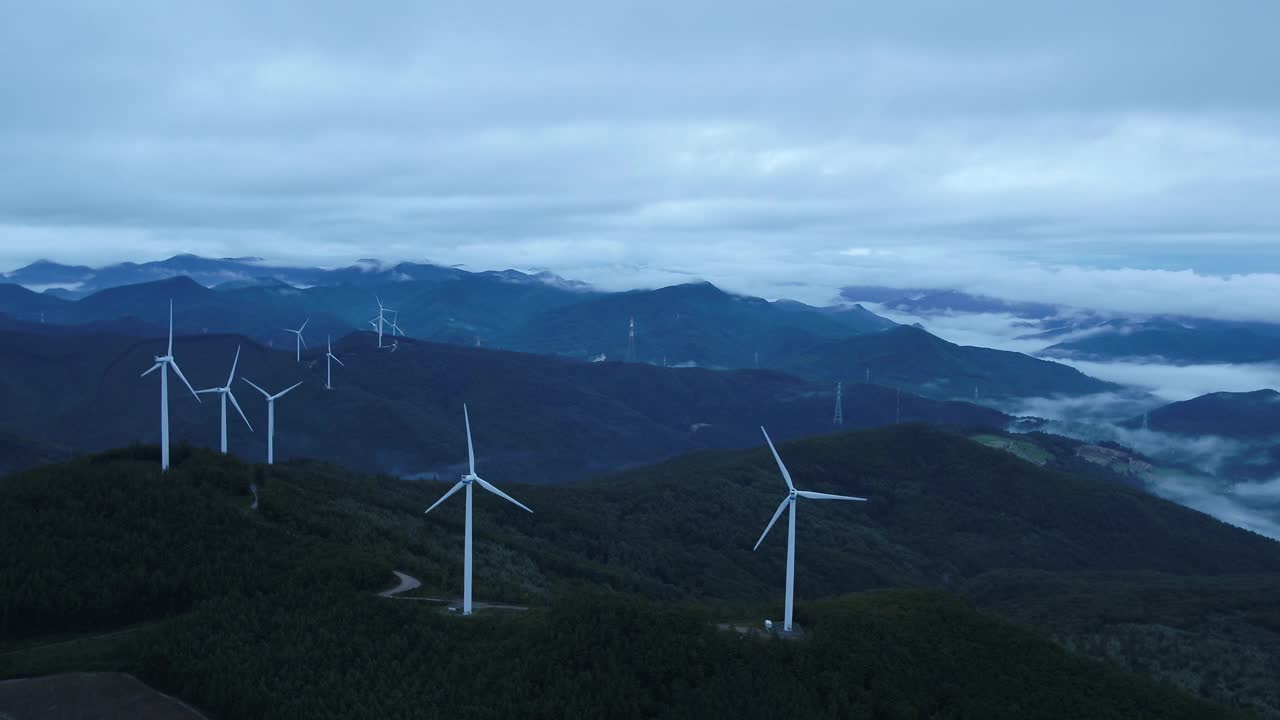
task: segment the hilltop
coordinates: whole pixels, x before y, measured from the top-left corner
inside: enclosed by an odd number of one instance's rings
[[[577,356],[600,352],[617,359],[626,357],[628,321],[636,319],[636,358],[654,364],[694,363],[712,367],[752,367],[759,357],[760,367],[779,368],[778,359],[797,345],[809,346],[818,341],[894,328],[895,323],[862,309],[821,309],[789,301],[773,303],[757,298],[732,294],[706,282],[589,297],[546,313],[529,324],[518,342],[524,349]]]
[[[1216,363],[1250,363],[1273,362],[1280,356],[1280,327],[1271,324],[1236,322],[1191,318],[1153,318],[1139,321],[1113,320],[1092,326],[1084,336],[1051,345],[1042,352],[1045,356],[1107,361],[1114,360],[1154,361],[1181,365]]]
[[[854,590],[908,584],[939,587],[996,568],[1163,570],[1179,574],[1280,571],[1280,546],[1122,486],[1043,470],[958,436],[910,426],[783,443],[779,450],[804,486],[827,491],[860,490],[872,500],[863,507],[810,503],[800,508],[799,620],[813,635],[806,643],[769,643],[715,630],[715,620],[768,616],[781,593],[782,542],[768,542],[757,555],[749,549],[784,489],[766,450],[713,451],[583,484],[554,487],[504,483],[502,488],[535,508],[532,517],[482,497],[477,504],[477,587],[485,598],[532,603],[531,613],[460,620],[439,615],[426,603],[377,599],[395,567],[413,573],[431,592],[453,592],[460,576],[460,508],[421,516],[445,486],[358,475],[312,461],[253,467],[200,450],[179,450],[171,473],[159,476],[153,447],[120,451],[0,478],[0,538],[29,548],[3,560],[4,641],[10,648],[40,642],[29,633],[68,633],[171,618],[88,646],[74,658],[47,651],[0,656],[0,674],[64,670],[88,657],[101,669],[136,669],[147,682],[218,714],[237,717],[377,717],[406,714],[426,704],[443,712],[490,716],[528,708],[593,716],[607,707],[623,717],[713,715],[772,716],[785,707],[813,716],[936,714],[944,709],[982,717],[1233,717],[1232,712],[1069,654],[1033,632],[1016,628],[938,590],[892,590],[819,601]],[[247,483],[260,487],[261,509],[248,511]]]
[[[1152,430],[1191,436],[1211,435],[1236,438],[1253,439],[1280,435],[1280,393],[1270,388],[1249,392],[1221,392],[1204,395],[1188,400],[1169,404],[1150,411],[1145,419],[1146,427]],[[1144,427],[1144,417],[1134,417],[1121,424],[1127,428]]]
[[[995,398],[1090,394],[1119,390],[1120,386],[1091,377],[1067,365],[1039,359],[1021,353],[953,344],[913,326],[898,326],[886,331],[848,337],[809,347],[798,348],[777,361],[781,369],[799,376],[831,380],[848,379],[861,380],[865,371],[870,370],[872,383],[899,387],[924,396],[947,398],[972,398],[976,389],[980,396]]]
[[[816,307],[785,299],[774,301],[731,293],[705,282],[615,293],[598,292],[549,276],[512,271],[473,273],[428,265],[401,264],[388,269],[372,264],[334,271],[295,272],[256,266],[253,262],[176,258],[145,272],[129,272],[120,277],[149,280],[130,284],[108,284],[71,300],[33,292],[15,284],[0,285],[0,311],[19,323],[95,328],[122,321],[147,327],[166,327],[170,299],[176,304],[175,325],[180,334],[242,334],[266,345],[292,346],[294,339],[286,330],[307,323],[312,343],[366,329],[376,310],[375,297],[394,309],[404,331],[418,340],[568,357],[581,360],[601,357],[656,365],[778,370],[814,381],[851,383],[863,380],[870,369],[873,383],[939,399],[970,399],[976,387],[984,397],[1077,395],[1114,390],[1116,386],[1083,375],[1070,367],[1016,353],[954,345],[916,328],[901,326],[858,305]],[[203,283],[176,271],[200,267],[218,269],[194,273]],[[630,321],[635,320],[634,352],[629,349]],[[29,273],[17,271],[8,279],[30,281]]]

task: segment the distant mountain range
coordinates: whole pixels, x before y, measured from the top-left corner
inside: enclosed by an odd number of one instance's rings
[[[206,282],[221,281],[213,288],[184,275],[144,283],[114,286],[72,301],[9,283],[0,286],[0,326],[35,333],[65,332],[66,326],[76,326],[75,332],[150,336],[167,325],[169,301],[175,303],[175,327],[182,334],[244,334],[268,346],[291,347],[295,339],[285,331],[308,322],[306,337],[313,343],[368,328],[380,297],[410,337],[437,342],[587,359],[632,360],[650,365],[779,370],[824,383],[870,381],[937,399],[991,398],[1089,394],[1116,388],[1066,367],[1014,353],[953,345],[914,328],[904,328],[859,306],[816,307],[788,300],[773,301],[728,293],[706,282],[618,293],[598,293],[547,275],[529,275],[513,271],[478,273],[427,265],[357,266],[331,272],[273,268],[274,276],[241,277],[264,268],[246,260],[208,260],[182,255],[162,263],[117,266],[96,272],[95,281],[190,270]],[[63,279],[79,269],[42,263],[9,274],[11,280]]]
[[[473,274],[457,268],[418,263],[385,264],[373,259],[361,260],[350,266],[333,269],[268,265],[262,259],[253,257],[212,259],[189,254],[183,254],[159,261],[140,263],[127,262],[99,268],[66,265],[44,260],[0,275],[6,281],[66,299],[78,298],[109,288],[153,282],[178,277],[188,277],[207,287],[225,289],[281,284],[299,287],[322,285],[345,285],[368,286],[407,281],[434,282]],[[474,274],[501,278],[511,282],[542,283],[568,290],[589,290],[587,284],[567,280],[546,272],[530,274],[507,270]]]
[[[1246,363],[1280,362],[1280,324],[1236,321],[1169,315],[1140,316],[1038,303],[1012,301],[944,289],[904,289],[870,286],[855,286],[843,288],[840,296],[847,302],[874,303],[883,308],[924,318],[935,315],[993,314],[1010,316],[1012,325],[1026,329],[1018,339],[1044,342],[1037,356],[1073,360],[1154,362],[1163,364]]]
[[[958,313],[1000,313],[1028,319],[1041,320],[1056,317],[1062,309],[1051,304],[1010,301],[988,296],[971,294],[955,290],[943,289],[913,289],[876,286],[850,286],[842,289],[840,295],[847,302],[873,302],[901,312],[925,315],[947,312]]]
[[[667,369],[640,363],[590,363],[546,356],[401,340],[396,352],[378,351],[374,335],[364,333],[337,339],[333,349],[347,367],[334,366],[334,391],[324,391],[323,345],[295,363],[293,350],[271,350],[244,338],[216,334],[180,337],[174,342],[177,359],[196,389],[224,384],[237,345],[243,347],[238,376],[277,391],[300,380],[306,383],[277,407],[277,458],[304,456],[336,462],[355,469],[411,476],[456,474],[465,455],[461,405],[468,402],[492,474],[531,482],[561,482],[702,449],[756,445],[761,424],[782,438],[833,431],[834,389],[772,371],[719,372],[701,369]],[[156,378],[137,377],[163,349],[163,340],[104,335],[77,336],[0,332],[0,432],[80,452],[159,440]],[[1011,419],[997,411],[964,403],[934,401],[871,384],[845,387],[844,416],[847,427],[922,421],[957,426],[1003,427]],[[170,381],[173,439],[214,448],[218,440],[217,404],[198,404],[180,383]],[[249,459],[265,458],[265,407],[255,390],[238,379],[234,388],[257,432],[250,433],[235,414],[229,421],[231,450]]]
[[[0,310],[20,320],[62,322],[69,310],[55,301],[81,299],[104,290],[186,277],[208,289],[260,299],[307,292],[293,310],[327,316],[334,334],[361,328],[368,318],[369,294],[352,290],[384,290],[415,316],[419,338],[482,344],[532,352],[623,357],[628,353],[626,324],[633,315],[637,323],[636,358],[651,362],[689,363],[717,367],[756,367],[782,367],[774,361],[788,350],[824,339],[888,328],[894,323],[857,305],[819,308],[784,300],[772,303],[692,285],[626,293],[597,293],[589,285],[546,272],[494,271],[476,272],[424,263],[390,264],[371,259],[334,269],[269,265],[259,258],[208,258],[180,254],[165,260],[94,268],[41,261],[0,275],[0,280],[32,290],[41,297],[19,297],[13,289],[0,284]],[[1043,357],[1088,360],[1144,360],[1178,364],[1270,362],[1280,357],[1280,324],[1239,322],[1175,316],[1124,316],[1095,310],[1016,301],[946,289],[849,286],[840,291],[845,303],[875,303],[890,310],[921,316],[975,313],[1008,315],[1027,328],[1023,338],[1044,341]],[[246,332],[267,342],[266,328],[208,326],[211,332]]]

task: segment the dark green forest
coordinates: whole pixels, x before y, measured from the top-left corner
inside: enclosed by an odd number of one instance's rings
[[[1280,569],[1280,545],[1115,483],[1045,470],[960,437],[917,425],[785,443],[779,448],[801,488],[869,496],[865,506],[813,502],[799,507],[797,587],[800,642],[738,631],[780,614],[785,544],[772,536],[756,554],[750,548],[785,489],[766,450],[712,451],[586,483],[533,487],[489,476],[536,511],[528,516],[483,493],[477,500],[476,597],[524,604],[529,611],[491,610],[460,619],[430,601],[378,598],[396,568],[423,580],[418,596],[455,597],[461,582],[461,503],[421,515],[446,485],[354,474],[335,466],[302,460],[266,468],[189,447],[175,449],[173,470],[161,477],[154,447],[132,447],[0,478],[0,542],[9,549],[0,568],[0,675],[11,677],[73,669],[122,669],[221,718],[492,717],[778,717],[972,718],[1023,717],[1234,717],[1230,705],[1262,711],[1275,684],[1253,678],[1230,693],[1213,691],[1220,677],[1191,688],[1151,664],[1162,646],[1133,643],[1129,659],[1096,652],[1087,644],[1091,604],[1072,600],[1082,623],[1063,627],[1051,603],[1059,577],[1103,611],[1129,592],[1143,599],[1153,570],[1201,599],[1207,613],[1243,614],[1239,631],[1276,626],[1265,605],[1240,608],[1243,596],[1200,592],[1235,577],[1275,578]],[[1136,620],[1211,640],[1207,623],[1133,601]],[[58,645],[49,643],[124,629],[108,638]],[[1110,585],[1078,579],[1100,571],[1115,579]],[[260,488],[260,507],[250,511],[249,483]]]
[[[1154,573],[1045,573],[1037,571],[998,571],[969,580],[961,592],[980,607],[1042,631],[1068,649],[1148,675],[1219,702],[1250,708],[1267,718],[1280,716],[1280,609],[1280,575],[1178,576]]]

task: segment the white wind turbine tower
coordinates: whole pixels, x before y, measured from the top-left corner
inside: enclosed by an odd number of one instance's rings
[[[397,334],[403,337],[407,336],[398,324],[398,312],[393,310],[392,309],[393,318],[389,322],[391,328],[393,339]]]
[[[796,510],[797,497],[802,497],[817,500],[841,500],[866,502],[865,498],[797,490],[788,471],[777,452],[763,426],[762,431],[790,492],[779,506],[753,549],[757,549],[784,511],[789,508],[789,519],[787,557],[784,632],[792,632],[793,622]]]
[[[167,471],[170,464],[169,439],[168,384],[168,370],[172,369],[177,376],[186,385],[198,402],[202,402],[179,368],[173,355],[173,308],[171,299],[170,303],[168,348],[166,355],[155,357],[155,365],[140,376],[144,377],[157,370],[161,370],[161,397],[160,401],[161,415],[161,435],[162,471]]]
[[[298,387],[304,383],[300,382],[277,394],[271,395],[248,379],[244,378],[245,383],[246,382],[263,394],[266,399],[268,406],[268,465],[274,464],[274,402],[285,395]]]
[[[464,538],[464,575],[463,598],[463,615],[472,614],[472,526],[473,484],[478,483],[481,487],[531,513],[531,509],[503,492],[477,475],[475,471],[475,458],[470,429],[467,407],[464,403],[464,417],[466,424],[468,447],[469,472],[424,513],[429,513],[460,489],[466,488],[466,506]]]
[[[211,388],[200,391],[196,394],[219,393],[221,402],[221,442],[220,449],[223,454],[228,453],[227,430],[227,404],[228,398],[251,431],[252,427],[231,390],[240,354],[240,348],[238,346],[232,368],[225,386]]]
[[[398,351],[398,341],[396,337],[397,334],[402,337],[406,336],[404,332],[398,324],[398,313],[392,310],[394,317],[389,322],[393,339],[392,343],[390,347],[392,352]]]
[[[332,353],[331,336],[327,338],[328,344],[328,349],[326,355],[326,390],[332,390],[331,379],[331,366],[333,361],[337,361],[341,366],[345,367],[345,364]]]
[[[383,342],[384,326],[390,322],[385,319],[385,313],[390,312],[395,313],[396,311],[386,307],[382,304],[380,298],[375,295],[379,310],[378,315],[369,322],[376,323],[376,328],[378,335],[378,348],[381,349],[384,347]]]
[[[307,318],[302,326],[298,330],[289,329],[285,329],[285,331],[296,335],[296,361],[300,364],[300,353],[302,348],[306,347],[306,343],[302,333],[309,322],[309,318]]]

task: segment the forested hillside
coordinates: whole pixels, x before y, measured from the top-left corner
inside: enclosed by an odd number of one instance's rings
[[[810,639],[782,643],[718,628],[719,623],[758,625],[781,598],[781,542],[751,554],[750,545],[784,487],[764,451],[715,452],[583,485],[503,488],[535,508],[535,515],[517,514],[486,495],[477,501],[476,589],[481,599],[529,602],[529,612],[485,611],[468,621],[441,614],[432,603],[374,597],[396,567],[425,580],[424,594],[454,594],[461,576],[461,506],[421,516],[440,486],[357,474],[313,462],[254,467],[200,450],[178,449],[171,473],[160,476],[154,448],[139,447],[0,478],[0,540],[25,551],[6,554],[0,579],[4,604],[0,674],[73,669],[124,669],[221,717],[535,716],[695,717],[732,715],[1028,717],[1228,717],[1232,714],[1114,669],[1073,658],[1046,639],[981,614],[953,596],[935,591],[877,592],[831,601],[819,597],[889,584],[941,584],[939,573],[1002,566],[1165,566],[1186,571],[1277,568],[1277,548],[1207,519],[1184,530],[1201,548],[1170,544],[1162,554],[1089,546],[1076,556],[1069,524],[1088,523],[1070,495],[1125,502],[1153,545],[1175,541],[1158,517],[1170,513],[1187,522],[1190,512],[1115,486],[1046,473],[969,441],[914,427],[787,443],[779,448],[804,488],[860,488],[871,497],[864,510],[813,502],[800,508],[800,620]],[[51,635],[105,630],[138,623],[138,629],[87,644],[28,651]],[[991,547],[1011,531],[1061,537],[1060,543],[1030,541],[1028,551],[992,554]],[[1039,489],[1043,513],[1015,497],[1003,504],[994,499],[1019,486]],[[1050,524],[1052,505],[1059,505],[1071,523]],[[937,524],[943,514],[956,519],[926,534],[910,528]],[[260,509],[250,510],[249,483],[259,487]],[[934,463],[943,459],[956,470],[940,476]]]
[[[309,461],[257,467],[201,450],[178,449],[169,474],[158,473],[155,448],[128,449],[0,478],[0,542],[24,551],[4,555],[1,576],[0,673],[10,676],[67,669],[124,669],[223,718],[458,716],[770,717],[794,712],[807,717],[1232,717],[1231,712],[1070,654],[1032,632],[1016,629],[939,590],[879,592],[822,601],[853,589],[906,584],[944,586],[957,575],[998,567],[1162,568],[1175,572],[1273,572],[1280,567],[1280,546],[1122,487],[1043,471],[961,437],[908,427],[839,435],[779,446],[802,488],[863,491],[872,500],[863,507],[802,503],[798,539],[801,642],[776,642],[715,627],[722,622],[752,625],[779,612],[782,542],[749,549],[784,487],[766,451],[716,451],[590,483],[545,488],[504,483],[503,488],[536,509],[527,516],[484,494],[477,499],[476,588],[481,599],[525,602],[529,612],[486,611],[469,620],[446,615],[428,602],[375,597],[398,568],[424,580],[424,595],[453,596],[461,579],[461,507],[456,502],[425,518],[420,511],[442,491],[442,485],[359,475]],[[74,648],[23,650],[68,633],[109,630],[135,623],[140,628]],[[1132,529],[1131,543],[1102,532],[1095,545],[1084,539],[1120,522]],[[1014,533],[1027,539],[1021,549],[994,550]],[[257,486],[262,503],[251,511],[248,484]]]
[[[202,335],[176,338],[174,346],[179,365],[197,389],[224,385],[238,346],[242,348],[237,375],[275,392],[301,381],[304,385],[277,404],[276,457],[308,457],[340,463],[353,469],[410,476],[453,475],[466,455],[460,408],[469,402],[489,474],[529,482],[563,482],[707,448],[751,446],[759,442],[759,425],[767,425],[780,439],[831,431],[835,388],[768,371],[718,372],[695,368],[673,369],[634,363],[587,363],[538,355],[402,340],[396,352],[376,351],[376,338],[366,332],[335,341],[334,352],[346,365],[333,364],[333,391],[325,391],[324,349],[308,351],[299,365],[292,350],[273,350],[236,336]],[[164,341],[114,336],[53,336],[0,332],[0,430],[38,445],[66,446],[84,453],[159,439],[158,379],[138,377],[165,348]],[[908,421],[1001,428],[1009,419],[997,411],[963,403],[944,403],[906,395],[900,399],[888,388],[860,385],[845,388],[845,422],[848,428]],[[171,377],[170,406],[173,439],[207,447],[219,446],[218,403],[198,403],[180,382]],[[239,378],[233,388],[255,429],[252,433],[233,412],[229,420],[230,450],[248,460],[266,458],[266,407],[260,395]]]
[[[1070,366],[1036,358],[1021,353],[954,344],[917,327],[903,325],[889,330],[837,339],[806,347],[795,347],[770,365],[799,376],[833,381],[865,378],[868,370],[873,383],[896,387],[929,397],[948,398],[972,398],[976,389],[981,397],[1001,398],[1064,395],[1082,395],[1119,390],[1118,385],[1093,378]]]

